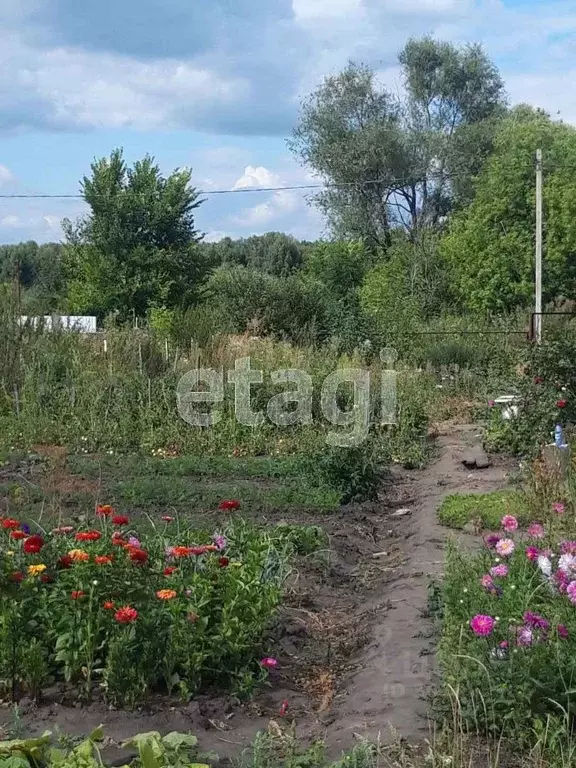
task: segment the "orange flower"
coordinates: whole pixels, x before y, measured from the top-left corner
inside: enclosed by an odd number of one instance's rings
[[[73,562],[85,562],[89,561],[90,557],[88,553],[82,550],[78,549],[74,549],[69,551],[68,555]]]
[[[111,515],[114,511],[113,507],[107,504],[105,505],[98,505],[96,509],[96,515],[106,517]]]
[[[162,600],[170,600],[176,597],[177,594],[175,590],[167,589],[162,589],[156,592],[157,597]]]
[[[192,548],[185,546],[176,546],[172,548],[171,553],[173,556],[178,558],[183,557],[189,556],[192,552]]]
[[[96,541],[100,539],[102,535],[99,531],[87,531],[85,532],[80,532],[75,535],[75,539],[78,541]]]
[[[110,564],[114,561],[113,560],[112,556],[98,555],[99,556],[95,556],[94,560],[95,564],[100,565],[106,565]]]

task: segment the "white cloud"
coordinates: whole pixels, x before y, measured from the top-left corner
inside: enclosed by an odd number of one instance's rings
[[[362,0],[292,0],[292,9],[297,22],[302,23],[306,23],[312,20],[342,17],[359,12],[362,8]]]
[[[0,189],[14,182],[14,177],[11,171],[5,166],[0,164]]]
[[[281,182],[279,176],[273,173],[266,168],[262,166],[257,167],[249,165],[245,167],[243,175],[235,182],[233,189],[262,188],[266,188],[280,186]]]

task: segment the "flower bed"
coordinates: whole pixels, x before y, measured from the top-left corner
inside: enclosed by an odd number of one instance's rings
[[[522,533],[514,516],[506,515],[502,520],[502,534],[487,537],[485,549],[475,556],[463,552],[453,543],[448,547],[447,567],[443,591],[443,625],[440,655],[445,690],[450,690],[459,702],[459,711],[468,728],[518,737],[536,733],[549,716],[572,720],[576,682],[576,542],[570,539],[569,532],[573,525],[568,522],[563,503],[557,503],[544,524],[533,523]]]
[[[295,535],[286,525],[270,532],[235,518],[224,530],[215,532],[195,530],[168,516],[136,528],[126,515],[117,514],[110,506],[100,506],[85,530],[63,525],[50,532],[33,533],[27,525],[15,519],[0,520],[0,679],[15,699],[22,690],[37,698],[48,681],[64,681],[76,686],[82,695],[89,696],[101,685],[110,704],[132,705],[152,691],[178,692],[184,699],[203,687],[216,686],[247,694],[264,679],[274,660],[261,659],[265,635],[279,603],[290,557],[295,547]],[[222,504],[223,509],[234,510],[238,503]]]

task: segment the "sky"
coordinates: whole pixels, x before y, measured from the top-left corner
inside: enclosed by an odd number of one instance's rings
[[[566,121],[576,123],[576,0],[86,0],[0,0],[0,195],[37,194],[75,194],[93,159],[121,146],[129,163],[151,153],[166,175],[179,166],[192,168],[194,186],[204,191],[312,184],[311,170],[298,166],[285,144],[298,117],[299,104],[328,74],[337,73],[351,60],[371,65],[384,85],[398,90],[402,87],[396,57],[409,37],[428,35],[458,43],[481,42],[502,73],[512,103],[525,102],[540,106]],[[323,221],[304,191],[277,191],[208,196],[197,212],[197,225],[209,241],[282,230],[305,240],[326,235]],[[0,243],[34,239],[41,242],[61,239],[61,219],[79,217],[85,210],[80,200],[0,198]]]

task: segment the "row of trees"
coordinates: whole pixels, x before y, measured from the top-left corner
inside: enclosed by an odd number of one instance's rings
[[[576,286],[576,206],[574,172],[576,168],[576,130],[527,105],[509,108],[500,73],[478,45],[460,47],[427,39],[409,41],[399,56],[404,88],[400,96],[384,89],[369,68],[351,63],[342,73],[327,78],[303,105],[300,118],[289,143],[296,156],[327,183],[314,201],[324,213],[335,237],[332,243],[303,243],[282,233],[204,244],[193,222],[200,200],[189,171],[176,171],[166,178],[150,156],[128,168],[120,150],[93,164],[81,187],[91,213],[77,222],[64,222],[65,240],[62,246],[28,244],[0,247],[0,281],[10,282],[17,271],[29,305],[35,312],[57,309],[126,319],[162,309],[181,315],[193,311],[197,326],[205,309],[206,327],[242,331],[249,326],[295,339],[304,330],[318,340],[334,334],[349,339],[449,312],[502,313],[529,306],[533,289],[534,157],[536,148],[544,149],[546,245],[544,279],[545,299],[574,298]]]

